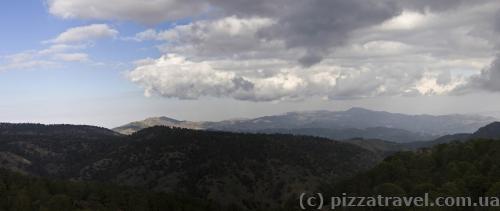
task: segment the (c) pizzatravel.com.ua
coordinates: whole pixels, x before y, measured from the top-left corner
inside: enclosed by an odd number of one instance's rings
[[[500,197],[493,196],[483,197],[455,196],[446,196],[430,197],[429,193],[426,193],[421,196],[384,196],[380,195],[372,196],[357,196],[344,193],[340,196],[325,197],[323,193],[301,193],[299,199],[299,205],[302,210],[315,209],[321,210],[328,209],[332,210],[351,207],[500,207]]]

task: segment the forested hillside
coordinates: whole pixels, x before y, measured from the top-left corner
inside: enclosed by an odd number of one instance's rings
[[[14,124],[0,124],[0,167],[27,175],[38,176],[46,179],[11,176],[16,174],[3,172],[3,182],[13,184],[4,186],[5,197],[2,205],[7,209],[17,206],[12,200],[25,200],[32,207],[53,209],[49,203],[52,197],[73,208],[103,209],[127,207],[128,200],[114,199],[113,197],[125,198],[143,194],[142,206],[179,206],[174,204],[158,204],[161,197],[166,197],[167,203],[171,198],[170,193],[180,198],[182,204],[200,210],[199,206],[221,206],[231,209],[254,210],[285,209],[296,208],[298,193],[307,192],[355,193],[366,195],[385,193],[400,195],[413,195],[428,192],[434,195],[456,195],[477,196],[495,194],[500,185],[500,142],[491,140],[479,139],[464,142],[465,138],[483,137],[495,139],[499,124],[493,123],[455,142],[412,151],[396,152],[411,149],[405,145],[378,140],[354,139],[348,143],[306,136],[275,134],[248,134],[163,127],[151,127],[127,136],[102,128],[87,126]],[[460,136],[451,136],[440,140],[447,143]],[[125,188],[118,188],[114,185],[133,187],[148,191]],[[101,186],[80,182],[97,182],[108,185]],[[41,196],[36,188],[47,189]],[[52,190],[52,184],[63,189]],[[81,189],[88,186],[95,189]],[[95,194],[102,194],[96,200]],[[429,142],[429,146],[438,141]]]
[[[223,207],[206,201],[167,194],[105,184],[101,184],[85,182],[79,182],[59,181],[32,177],[10,172],[0,169],[0,210],[10,210],[23,211],[34,210],[57,211],[84,210],[149,210],[194,211],[207,210],[211,211],[228,210],[238,210],[233,207]]]
[[[18,125],[4,124],[0,129],[0,166],[21,173],[55,179],[93,181],[144,188],[153,191],[185,195],[204,200],[211,200],[226,206],[235,206],[248,209],[279,208],[291,203],[296,204],[297,193],[317,190],[325,182],[348,177],[374,166],[381,158],[378,154],[354,145],[325,139],[305,136],[283,135],[246,134],[202,131],[163,127],[155,127],[146,129],[129,136],[118,135],[106,129],[86,126],[55,125],[51,126],[22,124]]]
[[[132,142],[114,150],[80,171],[80,178],[87,180],[110,181],[119,184],[144,187],[158,191],[184,193],[188,195],[220,202],[226,205],[234,204],[251,209],[280,207],[288,203],[296,203],[297,193],[316,190],[325,181],[351,176],[376,164],[378,157],[373,153],[356,146],[324,139],[301,136],[285,135],[241,134],[222,132],[211,132],[182,129],[173,129],[162,127],[153,127],[131,135]]]
[[[394,196],[421,196],[425,193],[430,193],[431,197],[442,196],[469,196],[475,198],[482,196],[500,196],[500,142],[493,140],[469,140],[465,143],[455,142],[441,145],[415,152],[401,152],[387,158],[380,164],[368,171],[336,185],[331,191],[336,194],[347,193],[369,196],[374,196],[380,194]],[[470,208],[448,208],[452,210],[470,210]],[[423,211],[431,208],[422,208]],[[443,210],[443,207],[435,210]]]

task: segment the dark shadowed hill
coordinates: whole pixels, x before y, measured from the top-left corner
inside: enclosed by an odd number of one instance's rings
[[[122,135],[108,129],[90,126],[60,125],[22,124],[0,124],[0,166],[13,170],[39,176],[45,176],[53,178],[68,178],[75,174],[91,160],[98,157],[127,142],[128,138]]]
[[[401,152],[387,158],[381,163],[372,169],[340,183],[331,189],[332,195],[339,195],[346,192],[355,195],[374,196],[378,195],[393,196],[422,196],[426,193],[430,194],[431,199],[440,196],[468,196],[475,200],[482,196],[498,196],[500,192],[500,142],[495,140],[475,139],[463,143],[457,142],[438,145],[429,149],[412,152]],[[470,207],[454,207],[434,209],[428,207],[416,208],[412,207],[404,209],[377,208],[365,209],[360,208],[355,210],[461,210],[465,211],[472,210],[497,210],[496,208],[486,209],[477,209]]]
[[[112,181],[118,184],[145,187],[153,190],[169,192],[178,192],[223,203],[232,203],[252,209],[269,206],[276,207],[293,201],[297,193],[315,190],[327,178],[333,179],[346,177],[373,166],[377,161],[377,157],[369,151],[352,145],[324,139],[302,136],[280,135],[239,134],[223,132],[211,132],[153,127],[131,135],[132,142],[115,150],[81,170],[81,177],[86,180]]]
[[[201,200],[167,194],[148,191],[144,189],[136,189],[108,184],[70,181],[62,181],[33,177],[10,172],[6,170],[0,169],[0,210],[46,210],[57,211],[86,210],[171,210],[194,211],[206,210],[207,211],[222,211],[226,210],[236,211],[237,209],[219,206],[217,204]]]
[[[180,194],[205,200],[211,200],[226,205],[234,205],[248,209],[280,207],[293,202],[299,192],[316,190],[324,182],[348,177],[373,166],[381,159],[375,153],[354,145],[314,137],[286,135],[242,134],[235,133],[202,131],[161,127],[148,128],[128,136],[118,136],[112,131],[84,126],[3,125],[4,132],[0,134],[0,166],[22,173],[50,178],[94,181],[145,188],[154,191]]]
[[[479,130],[472,134],[471,138],[475,138],[492,139],[500,139],[500,122],[496,122],[492,123],[479,129]]]
[[[88,139],[95,139],[115,137],[122,136],[122,135],[118,133],[108,129],[94,126],[78,125],[68,125],[64,124],[54,125],[32,124],[20,124],[0,123],[0,135],[7,136],[55,136],[74,137],[78,137]]]
[[[391,142],[383,140],[375,139],[351,139],[344,142],[356,145],[371,151],[375,153],[381,157],[384,158],[397,152],[412,150],[407,145],[398,143]]]
[[[306,128],[284,129],[266,129],[257,131],[260,133],[266,133],[271,134],[276,133],[314,136],[327,138],[335,140],[347,140],[360,138],[363,139],[375,139],[384,140],[392,142],[401,143],[417,142],[435,139],[435,136],[428,135],[420,133],[416,133],[401,129],[394,128],[380,127],[372,127],[368,128],[361,129],[353,128],[339,129],[317,128]]]

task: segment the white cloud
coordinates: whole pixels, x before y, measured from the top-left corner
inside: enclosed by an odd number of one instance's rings
[[[136,34],[136,36],[131,39],[137,41],[154,40],[161,40],[161,38],[157,31],[153,29],[149,29],[147,30]]]
[[[405,62],[381,65],[369,63],[352,67],[341,67],[338,59],[328,59],[321,63],[309,68],[304,68],[299,64],[292,61],[265,59],[260,59],[244,64],[240,61],[228,60],[214,60],[197,62],[175,54],[169,54],[156,60],[147,59],[136,62],[136,67],[128,73],[130,80],[138,84],[144,88],[146,95],[158,95],[171,98],[190,99],[195,99],[206,96],[213,97],[228,97],[240,100],[262,101],[300,100],[312,97],[318,97],[334,99],[344,99],[399,95],[439,95],[447,93],[464,81],[462,76],[449,75],[449,80],[443,80],[442,72],[446,69],[433,62],[426,57],[418,57],[410,64],[405,64]],[[412,65],[413,69],[400,70],[404,65]],[[422,69],[429,70],[425,74],[421,72]]]
[[[91,25],[76,27],[68,29],[64,32],[59,35],[54,39],[48,42],[59,44],[72,43],[77,43],[94,40],[102,38],[111,37],[115,37],[118,33],[118,31],[105,24],[93,24]]]
[[[416,28],[425,24],[432,20],[435,17],[430,14],[431,13],[424,14],[419,12],[413,11],[403,11],[400,15],[393,18],[382,23],[380,27],[384,30],[407,30],[416,29]]]
[[[416,84],[416,88],[420,94],[425,95],[441,95],[446,94],[454,90],[458,87],[466,83],[465,79],[462,77],[458,77],[452,78],[452,76],[444,74],[437,75],[430,73],[424,74],[424,77]]]
[[[46,0],[51,14],[65,18],[95,19],[102,20],[127,20],[151,24],[166,21],[176,20],[197,15],[209,8],[205,0],[156,0],[152,1],[132,0],[51,0]]]
[[[86,44],[80,44],[76,45],[70,44],[54,44],[40,50],[30,50],[1,57],[0,58],[0,71],[18,70],[33,69],[39,69],[59,67],[63,64],[60,62],[81,62],[90,61],[89,56],[85,53],[79,52],[89,46]]]
[[[245,19],[231,16],[218,19],[197,21],[186,25],[180,25],[165,31],[157,31],[150,29],[140,33],[135,36],[135,40],[158,40],[166,42],[160,49],[166,53],[173,53],[185,55],[195,55],[199,57],[242,58],[252,58],[256,56],[261,56],[264,51],[272,54],[278,50],[285,48],[282,42],[273,40],[266,40],[259,37],[258,34],[259,30],[276,24],[272,19],[255,17]]]
[[[203,96],[220,97],[230,97],[241,100],[260,101],[270,101],[290,99],[297,99],[305,97],[302,93],[306,91],[308,87],[308,81],[295,73],[294,70],[283,70],[274,74],[266,76],[266,75],[245,74],[245,72],[216,68],[213,66],[225,66],[214,62],[195,62],[174,54],[168,54],[156,60],[146,60],[137,62],[137,67],[128,74],[130,80],[142,86],[145,90],[145,95],[149,96],[157,94],[166,97],[171,97],[183,99],[196,99]]]
[[[244,92],[250,88],[251,84],[243,78],[237,77],[235,73],[215,70],[206,62],[202,62],[198,63],[190,61],[176,55],[170,54],[162,57],[154,61],[144,62],[140,62],[141,65],[129,73],[129,77],[132,81],[137,83],[144,87],[146,95],[157,94],[167,97],[177,97],[183,99],[195,99],[201,96],[215,96],[219,97],[228,95],[238,97],[240,92]]]
[[[60,53],[54,55],[54,59],[63,61],[68,62],[82,62],[89,61],[89,57],[88,54],[84,53]]]
[[[84,49],[88,46],[84,45],[77,45],[59,44],[54,44],[45,49],[38,51],[38,54],[44,55],[48,55],[65,52],[73,50],[79,50]]]
[[[57,66],[57,63],[52,61],[37,57],[37,53],[33,51],[26,51],[28,52],[19,53],[11,55],[6,56],[3,58],[4,62],[2,62],[2,58],[0,56],[0,71],[6,71],[24,69],[31,69],[40,68],[53,67]]]

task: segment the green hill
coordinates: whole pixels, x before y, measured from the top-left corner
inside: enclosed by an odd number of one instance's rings
[[[262,208],[279,208],[291,203],[295,204],[298,192],[317,190],[326,181],[343,179],[370,168],[380,161],[380,157],[373,152],[354,145],[325,139],[305,136],[283,135],[249,134],[195,130],[161,127],[151,127],[128,136],[118,135],[105,129],[92,128],[97,130],[98,134],[93,134],[95,130],[87,130],[89,126],[61,126],[25,125],[6,125],[0,128],[0,166],[21,173],[55,179],[89,181],[136,187],[159,192],[185,195],[190,197],[217,202],[225,206],[235,206],[252,210]]]
[[[442,196],[469,196],[475,198],[482,196],[499,196],[500,192],[500,142],[492,140],[478,139],[480,140],[471,140],[464,143],[456,142],[438,145],[432,148],[413,152],[401,152],[387,158],[381,163],[372,169],[340,183],[331,190],[336,195],[343,193],[349,193],[370,196],[374,196],[379,194],[386,195],[409,196],[421,196],[425,193],[430,193],[431,197]],[[470,207],[462,208],[455,207],[448,210],[470,210]],[[433,210],[428,207],[417,210]],[[415,210],[413,207],[405,210]],[[444,207],[436,210],[446,210]]]
[[[0,169],[0,210],[15,210],[19,211],[30,210],[62,211],[79,210],[160,210],[183,211],[189,211],[210,210],[214,211],[225,210],[236,210],[233,208],[219,206],[213,203],[190,198],[182,197],[143,190],[98,183],[60,181],[32,177],[19,174]]]

